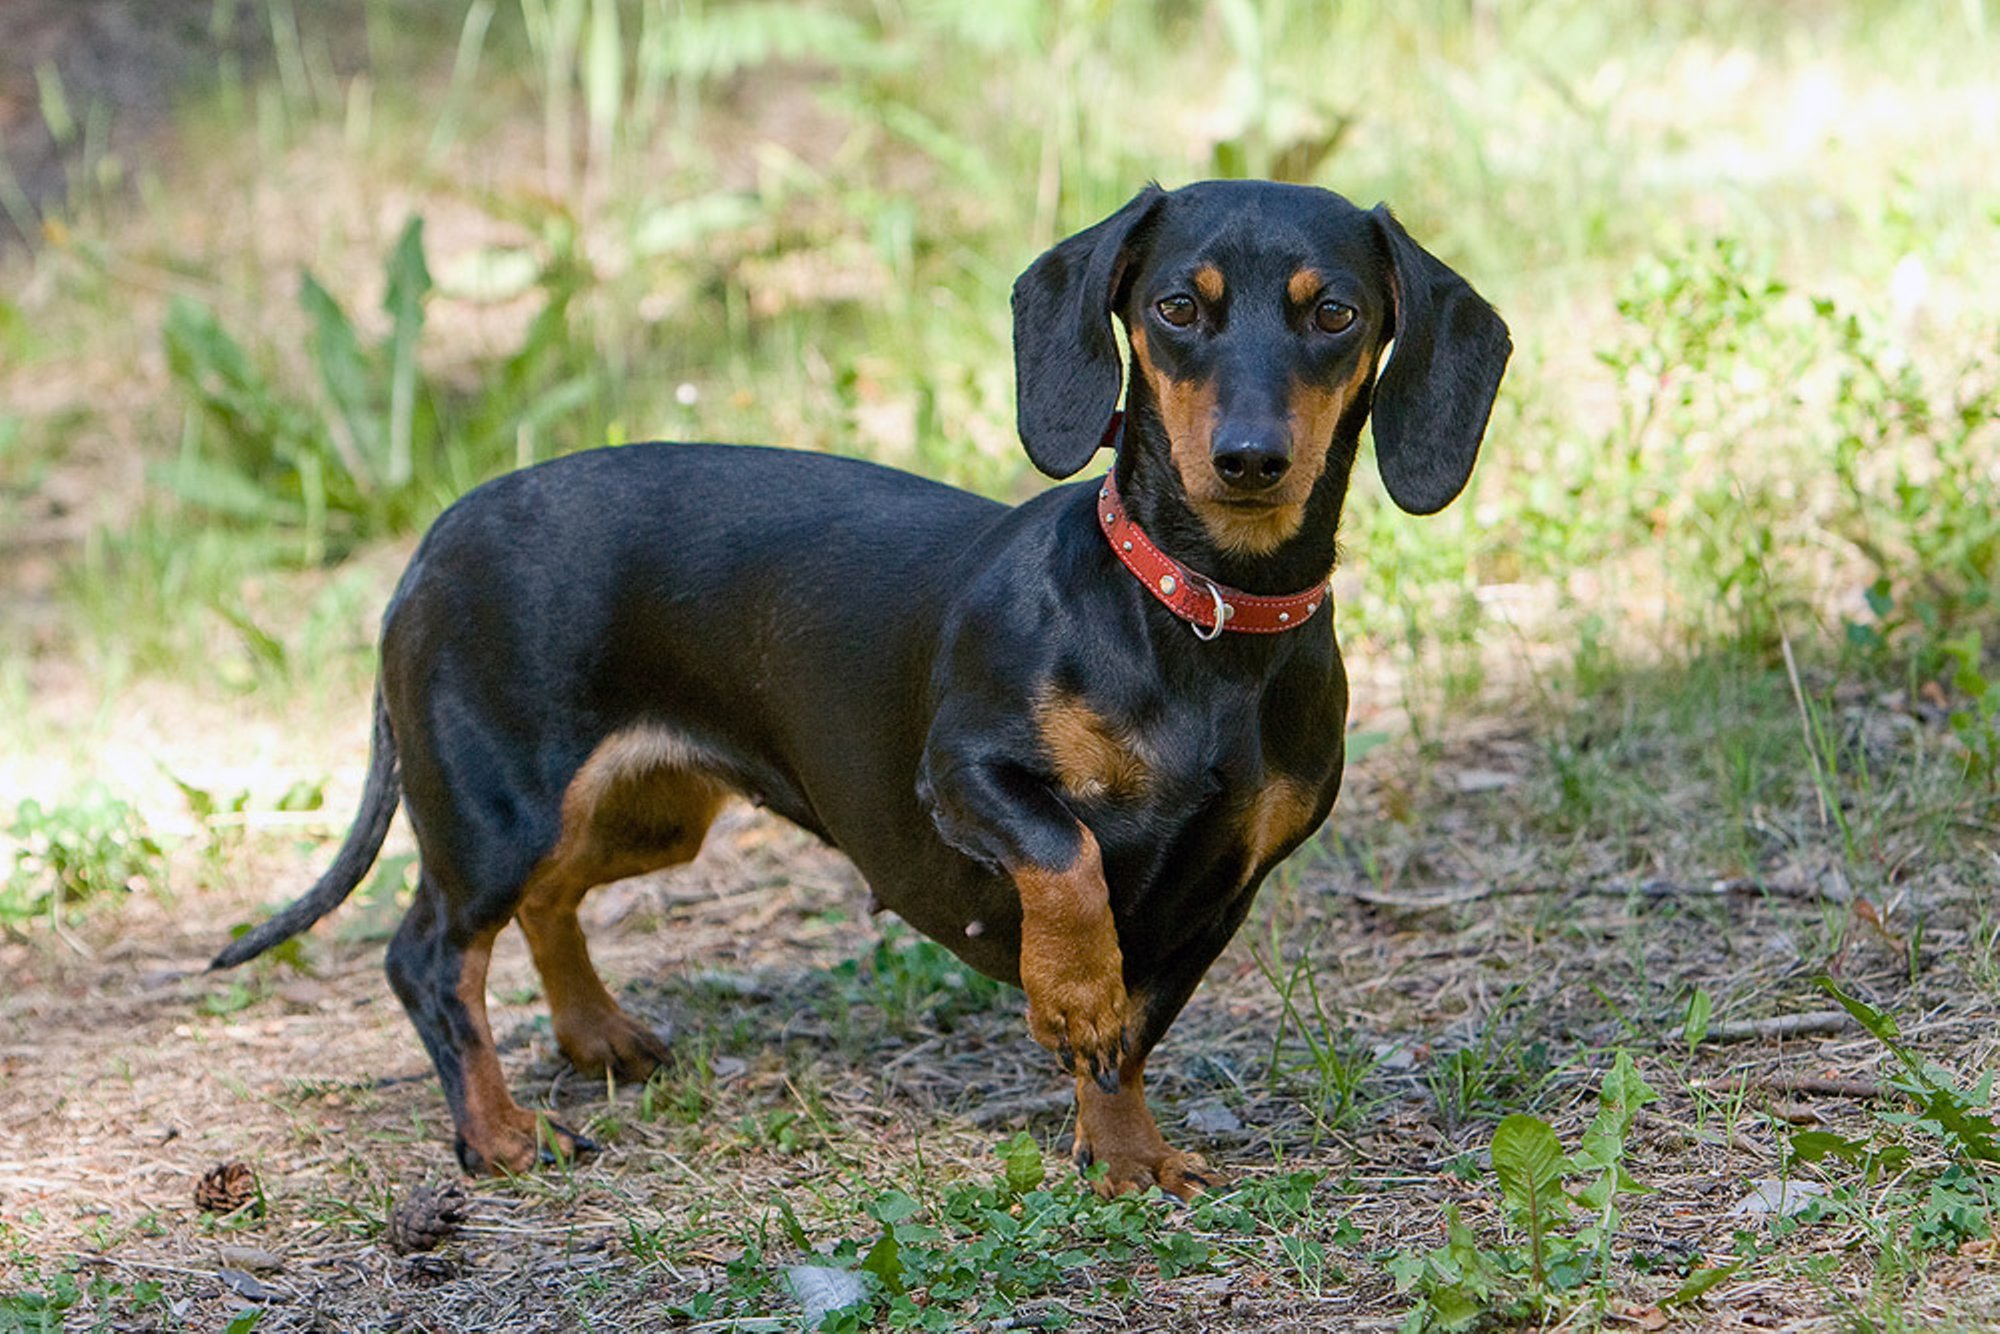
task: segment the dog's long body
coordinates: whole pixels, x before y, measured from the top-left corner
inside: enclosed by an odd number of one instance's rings
[[[642,1076],[666,1055],[658,1038],[619,1010],[590,965],[575,907],[593,885],[688,859],[729,794],[754,799],[843,849],[883,904],[987,974],[1027,990],[1031,1031],[1077,1074],[1079,1160],[1105,1162],[1108,1190],[1153,1183],[1189,1195],[1213,1175],[1160,1137],[1143,1098],[1145,1059],[1242,921],[1265,874],[1325,819],[1339,785],[1347,688],[1322,587],[1362,422],[1374,407],[1378,453],[1393,496],[1417,513],[1447,504],[1468,475],[1507,354],[1506,328],[1457,276],[1413,244],[1383,209],[1365,213],[1321,190],[1211,182],[1171,193],[1153,190],[1037,261],[1015,289],[1016,346],[1023,442],[1045,472],[1076,473],[1106,437],[1122,382],[1111,316],[1126,322],[1133,370],[1114,480],[1057,487],[1014,509],[867,463],[767,448],[654,444],[590,452],[524,470],[469,492],[427,535],[385,614],[374,754],[361,814],[333,866],[307,896],[223,953],[218,965],[240,962],[331,911],[373,862],[400,794],[422,852],[418,897],[389,950],[388,972],[441,1074],[467,1170],[521,1169],[576,1137],[543,1127],[509,1095],[485,1020],[485,973],[494,937],[512,919],[526,933],[564,1052],[580,1066]],[[1164,549],[1165,566],[1134,565],[1133,542]]]

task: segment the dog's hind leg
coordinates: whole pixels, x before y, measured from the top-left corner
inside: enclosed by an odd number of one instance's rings
[[[641,728],[615,734],[598,746],[567,787],[562,802],[562,831],[555,847],[531,875],[516,912],[547,995],[557,1042],[572,1064],[588,1072],[609,1071],[624,1079],[642,1080],[667,1058],[667,1046],[654,1031],[625,1013],[605,987],[590,958],[577,913],[581,900],[595,885],[687,861],[695,855],[728,789],[695,766],[690,749],[664,730]]]
[[[432,870],[422,872],[415,900],[388,948],[386,967],[392,986],[411,1018],[437,1070],[457,1128],[457,1155],[466,1172],[524,1171],[543,1161],[594,1147],[567,1129],[541,1119],[514,1102],[499,1063],[486,1012],[486,981],[493,942],[505,921],[481,925],[453,921]]]

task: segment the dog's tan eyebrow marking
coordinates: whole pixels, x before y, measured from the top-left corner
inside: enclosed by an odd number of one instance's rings
[[[1302,306],[1321,290],[1324,285],[1324,280],[1318,271],[1309,267],[1303,267],[1294,272],[1287,285],[1287,294],[1293,304]]]
[[[1200,296],[1206,301],[1212,304],[1221,300],[1225,289],[1223,274],[1218,267],[1212,264],[1203,264],[1193,273],[1193,283]]]

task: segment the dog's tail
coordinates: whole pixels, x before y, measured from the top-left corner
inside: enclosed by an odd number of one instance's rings
[[[393,735],[379,685],[375,693],[370,763],[357,816],[331,866],[307,893],[269,919],[232,941],[212,960],[210,971],[238,966],[304,930],[338,907],[354,890],[373,864],[385,839],[400,798],[399,764]]]

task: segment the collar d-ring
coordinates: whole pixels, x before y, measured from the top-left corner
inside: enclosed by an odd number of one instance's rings
[[[1214,581],[1190,571],[1192,578],[1199,579],[1214,601],[1213,625],[1205,629],[1199,620],[1190,620],[1186,622],[1196,637],[1205,642],[1214,640],[1222,634],[1233,610]]]

